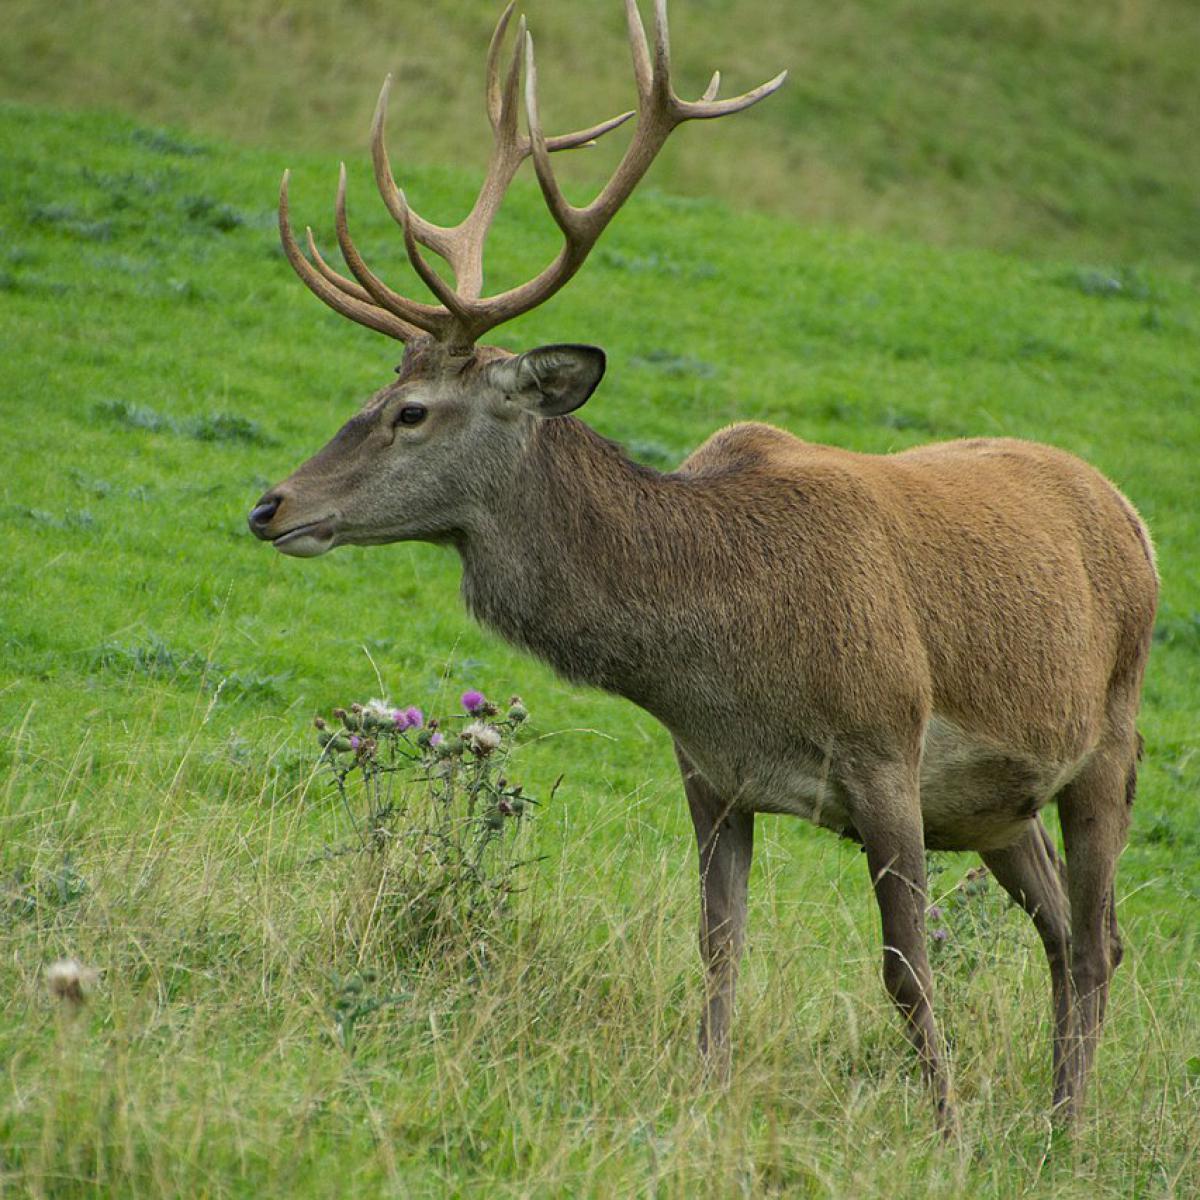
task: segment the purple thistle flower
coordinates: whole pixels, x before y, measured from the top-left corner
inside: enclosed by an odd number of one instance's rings
[[[944,942],[948,940],[949,936],[948,930],[943,927],[939,927],[932,932],[932,940],[939,942]]]
[[[424,715],[421,709],[415,706],[410,706],[405,710],[404,715],[406,719],[408,728],[414,729],[421,728],[424,724]]]
[[[434,732],[430,737],[428,744],[435,747],[442,744],[444,740],[444,735],[440,732]]]
[[[480,691],[473,689],[469,689],[462,694],[461,699],[461,703],[464,709],[470,714],[474,714],[485,706],[486,702],[486,698]]]
[[[355,735],[350,737],[350,744],[352,749],[357,750],[361,747],[361,739]]]
[[[402,732],[408,728],[408,716],[405,710],[396,709],[391,714],[394,725],[397,731]]]
[[[927,916],[930,921],[935,922],[940,921],[943,916],[943,909],[937,905],[932,905],[928,910]]]

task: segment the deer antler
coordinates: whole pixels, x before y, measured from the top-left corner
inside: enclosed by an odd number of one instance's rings
[[[410,208],[392,173],[383,137],[391,76],[384,81],[372,124],[372,154],[376,181],[386,207],[402,229],[410,264],[441,304],[432,305],[398,295],[370,271],[354,244],[347,225],[345,167],[341,168],[336,205],[336,233],[341,251],[354,280],[334,271],[319,254],[310,228],[307,237],[312,263],[304,256],[290,228],[287,171],[283,176],[280,200],[280,231],[286,255],[305,284],[330,307],[357,322],[404,342],[427,333],[454,352],[465,353],[486,331],[543,303],[576,274],[600,235],[639,182],[673,129],[686,120],[716,118],[743,110],[781,87],[786,71],[742,96],[717,101],[720,76],[717,71],[700,99],[689,103],[676,96],[671,84],[666,0],[655,0],[655,36],[652,56],[635,0],[625,2],[639,106],[634,135],[614,175],[590,204],[575,208],[565,198],[553,174],[550,153],[587,146],[634,115],[632,110],[587,129],[547,139],[542,132],[532,37],[520,18],[512,59],[502,82],[500,75],[501,49],[516,0],[502,12],[486,55],[486,101],[494,140],[486,175],[471,211],[457,226],[444,227],[425,220]],[[518,167],[530,155],[548,208],[564,235],[564,245],[554,260],[532,280],[496,295],[482,298],[484,244],[492,223]],[[452,287],[427,262],[420,247],[433,251],[448,263],[456,281]],[[529,134],[519,131],[517,111],[522,61],[525,67],[525,105]]]

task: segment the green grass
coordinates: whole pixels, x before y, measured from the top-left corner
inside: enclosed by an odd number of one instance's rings
[[[1200,1188],[1200,972],[1197,941],[1200,868],[1200,558],[1194,470],[1200,445],[1200,282],[1193,268],[1128,265],[1122,256],[1035,261],[789,224],[651,191],[631,204],[577,280],[547,307],[500,332],[505,345],[594,340],[610,352],[610,370],[588,419],[656,465],[671,464],[722,422],[762,417],[814,438],[876,452],[964,433],[1034,436],[1083,454],[1114,478],[1147,516],[1159,545],[1165,592],[1142,721],[1148,752],[1118,894],[1129,954],[1117,977],[1089,1110],[1074,1143],[1049,1135],[1049,1000],[1044,964],[1029,922],[989,895],[938,962],[939,1013],[950,1040],[964,1126],[962,1143],[943,1148],[879,978],[876,919],[860,854],[794,820],[761,818],[734,1081],[725,1095],[701,1088],[692,1048],[699,999],[693,845],[665,734],[628,704],[570,687],[472,626],[459,610],[455,559],[422,546],[347,550],[315,563],[289,560],[252,541],[245,510],[389,377],[399,348],[326,312],[292,277],[275,244],[273,198],[283,157],[97,115],[64,116],[14,104],[0,107],[0,466],[0,1062],[0,1192],[44,1196],[434,1195],[1180,1196]],[[475,975],[455,960],[419,976],[348,956],[341,926],[358,881],[353,858],[310,861],[348,834],[344,813],[312,779],[311,714],[383,690],[395,700],[446,708],[465,684],[524,695],[534,720],[513,769],[536,795],[567,778],[532,832],[542,855],[492,970]],[[501,282],[538,267],[555,242],[528,180],[494,241]],[[399,281],[403,252],[358,157],[350,163],[352,216],[369,260]],[[379,967],[376,995],[397,998],[360,1025],[353,1057],[330,1040],[336,973]],[[103,970],[95,997],[76,1022],[56,1011],[40,982],[44,964],[67,953]],[[328,156],[293,152],[295,213],[327,237],[333,177]],[[448,208],[470,187],[468,173],[412,169],[415,191]]]
[[[1049,257],[1168,261],[1200,253],[1196,200],[1200,145],[1194,129],[1200,106],[1200,6],[1190,0],[922,0],[675,0],[673,42],[682,95],[698,95],[714,66],[722,69],[730,95],[789,67],[790,83],[753,116],[682,136],[665,153],[657,174],[675,190],[724,198],[794,217],[901,233],[928,242],[982,245]],[[398,162],[483,164],[488,130],[482,115],[482,56],[502,1],[322,0],[109,0],[105,2],[8,0],[0,57],[0,98],[108,109],[259,145],[321,146],[340,156],[364,144],[377,90],[386,72],[396,72],[392,117]],[[537,39],[547,126],[577,128],[629,107],[633,96],[621,0],[530,0],[526,6]],[[612,153],[600,148],[565,168],[581,189],[611,169]],[[409,189],[420,210],[443,200],[436,188]]]

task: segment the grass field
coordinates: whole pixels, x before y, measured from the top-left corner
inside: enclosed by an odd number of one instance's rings
[[[342,551],[317,563],[285,560],[249,538],[243,516],[257,495],[320,444],[391,371],[398,348],[329,314],[293,279],[275,244],[273,198],[284,157],[106,116],[0,105],[0,396],[5,418],[0,503],[0,952],[0,1193],[42,1196],[965,1196],[1190,1196],[1200,1188],[1200,733],[1200,556],[1194,482],[1200,441],[1200,278],[1194,269],[1091,256],[1037,261],[733,214],[717,203],[647,191],[623,214],[572,288],[499,335],[506,346],[573,339],[604,344],[611,366],[588,420],[654,466],[668,466],[724,421],[766,418],[808,437],[877,452],[964,433],[1039,437],[1088,457],[1122,486],[1156,531],[1165,590],[1142,720],[1147,746],[1132,841],[1117,889],[1129,954],[1117,977],[1087,1115],[1073,1142],[1049,1133],[1049,986],[1030,924],[989,891],[962,904],[935,971],[963,1117],[962,1141],[943,1147],[879,978],[876,919],[860,854],[794,820],[761,818],[734,1080],[725,1094],[701,1089],[692,1047],[701,986],[694,942],[694,850],[665,735],[629,705],[567,686],[470,625],[458,608],[456,561],[424,546]],[[347,903],[364,889],[359,856],[323,857],[351,834],[343,811],[314,775],[313,713],[375,695],[446,711],[466,685],[524,696],[534,716],[512,769],[536,796],[564,784],[523,836],[539,856],[485,970],[451,953],[438,969],[407,970],[380,939],[346,942]],[[494,240],[499,280],[521,278],[554,244],[528,181]],[[403,254],[359,157],[350,162],[352,214],[368,259],[397,278]],[[295,211],[329,240],[333,171],[328,155],[292,151]],[[44,991],[42,970],[64,954],[100,969],[93,998],[73,1020]],[[471,186],[467,172],[411,168],[413,193],[449,210]],[[352,1052],[333,1035],[346,978],[382,1005],[359,1022]],[[934,882],[944,899],[970,861],[951,855]]]

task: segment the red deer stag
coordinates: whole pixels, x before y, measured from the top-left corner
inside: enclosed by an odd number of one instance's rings
[[[700,1046],[718,1073],[727,1071],[736,971],[743,944],[755,812],[794,813],[862,843],[882,918],[884,979],[918,1053],[943,1125],[951,1123],[948,1080],[933,1014],[925,932],[925,848],[975,850],[1036,926],[1049,960],[1054,1014],[1053,1103],[1069,1115],[1079,1109],[1120,947],[1114,911],[1114,871],[1128,828],[1139,746],[1135,721],[1158,589],[1151,541],[1133,506],[1090,465],[1048,446],[1003,439],[961,440],[878,457],[810,443],[761,423],[721,429],[674,471],[663,475],[634,464],[574,416],[602,379],[606,356],[594,346],[552,345],[517,354],[476,343],[485,332],[547,300],[573,276],[677,124],[741,112],[779,88],[784,74],[737,98],[718,100],[719,73],[698,101],[682,101],[672,88],[665,0],[656,0],[653,46],[648,45],[635,0],[625,0],[639,106],[632,139],[609,181],[589,205],[570,205],[556,183],[550,153],[587,144],[634,113],[570,135],[545,138],[539,116],[533,46],[522,19],[504,79],[498,61],[512,6],[502,15],[488,51],[486,97],[495,146],[473,210],[454,228],[433,224],[414,213],[394,181],[384,143],[387,82],[373,121],[375,178],[416,272],[440,303],[409,300],[384,284],[362,260],[347,227],[344,170],[337,191],[335,231],[352,279],[329,267],[309,234],[306,258],[290,228],[286,172],[280,194],[279,227],[288,259],[307,287],[338,313],[407,344],[398,379],[378,392],[321,451],[263,496],[248,517],[252,532],[289,556],[318,556],[339,545],[419,540],[454,546],[462,559],[464,600],[477,619],[572,678],[625,696],[655,716],[672,734],[700,849],[700,943],[708,980]],[[527,156],[564,242],[556,258],[528,283],[484,297],[483,244],[509,182]],[[1056,800],[1066,846],[1064,867],[1038,813]],[[422,246],[450,264],[453,287],[430,266]],[[517,127],[522,62],[528,134]]]

